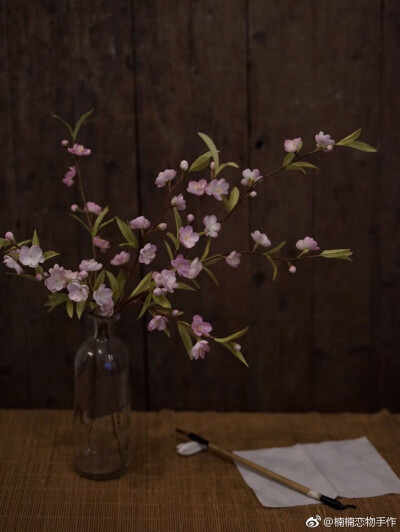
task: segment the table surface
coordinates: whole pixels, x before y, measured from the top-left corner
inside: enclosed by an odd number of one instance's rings
[[[163,410],[159,412],[133,412],[131,422],[132,463],[129,472],[119,479],[102,482],[91,481],[79,477],[71,468],[71,411],[37,410],[0,410],[0,532],[46,532],[125,531],[129,532],[178,531],[202,532],[293,531],[308,530],[304,521],[318,513],[321,517],[397,517],[397,526],[383,526],[381,530],[400,529],[400,495],[390,495],[355,500],[358,509],[339,512],[322,505],[275,509],[262,507],[251,490],[245,483],[234,465],[208,453],[203,453],[190,457],[176,455],[174,428],[178,427],[199,433],[226,449],[252,449],[367,436],[400,477],[400,416],[384,411],[374,414],[301,414],[178,412]]]

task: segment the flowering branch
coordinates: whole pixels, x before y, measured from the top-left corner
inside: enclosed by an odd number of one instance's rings
[[[209,340],[222,345],[246,365],[240,346],[236,341],[248,331],[248,327],[225,337],[212,336],[212,325],[196,313],[190,322],[182,319],[183,311],[173,308],[170,299],[177,290],[195,291],[201,289],[197,279],[204,272],[218,285],[218,281],[212,270],[213,266],[222,261],[229,267],[236,268],[240,266],[242,255],[260,257],[266,260],[272,268],[274,281],[278,273],[278,264],[287,264],[289,272],[293,274],[298,270],[293,263],[308,258],[318,258],[351,260],[352,251],[348,249],[320,250],[317,242],[309,236],[297,241],[298,255],[285,257],[278,254],[285,245],[284,241],[274,247],[266,234],[257,229],[251,233],[252,249],[210,255],[212,243],[218,237],[223,225],[247,198],[252,199],[258,195],[256,189],[268,178],[282,171],[298,171],[304,173],[318,167],[304,159],[321,151],[331,152],[335,146],[343,146],[367,152],[377,151],[372,147],[360,141],[361,128],[337,143],[322,131],[315,136],[316,147],[301,155],[302,138],[288,139],[284,142],[285,157],[279,167],[262,175],[258,169],[242,170],[241,193],[238,186],[232,186],[219,174],[228,168],[239,168],[235,162],[220,163],[219,152],[211,139],[203,133],[198,133],[208,149],[189,166],[188,161],[181,161],[179,178],[175,169],[161,171],[154,182],[158,189],[166,188],[165,198],[160,210],[152,222],[140,214],[130,221],[115,217],[109,217],[109,209],[86,199],[84,180],[80,168],[80,158],[91,156],[91,150],[76,142],[82,124],[92,114],[92,110],[82,116],[74,127],[56,116],[67,128],[72,141],[63,140],[62,145],[72,157],[72,163],[61,182],[70,189],[77,182],[81,205],[71,204],[71,216],[89,232],[91,243],[91,257],[81,260],[77,271],[69,270],[58,264],[46,269],[45,262],[59,254],[53,251],[43,252],[36,231],[31,239],[18,243],[10,230],[0,242],[4,265],[18,275],[42,283],[50,293],[46,305],[50,311],[63,303],[70,318],[76,314],[79,319],[84,311],[106,318],[133,305],[140,305],[139,319],[148,313],[151,318],[148,324],[149,331],[159,330],[170,336],[169,322],[175,324],[183,344],[191,359],[203,359],[210,350]],[[219,221],[215,214],[203,216],[188,214],[184,223],[181,213],[186,210],[186,200],[182,188],[184,184],[187,193],[199,197],[202,204],[206,197],[225,205],[226,215]],[[165,268],[160,271],[149,270],[135,287],[130,285],[138,265],[149,266],[159,253],[158,246],[151,241],[153,234],[166,232],[163,241],[167,254]],[[123,240],[118,246],[130,249],[116,253],[106,266],[98,257],[98,252],[106,255],[112,243],[99,235],[102,229],[115,221]],[[194,174],[210,168],[210,179],[186,180]],[[172,211],[174,220],[171,228],[166,221],[167,211]],[[199,247],[202,242],[206,242],[200,252]],[[195,231],[194,224],[202,226]],[[192,249],[195,256],[189,259]]]

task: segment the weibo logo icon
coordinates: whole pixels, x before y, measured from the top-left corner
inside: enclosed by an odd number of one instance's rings
[[[318,515],[314,516],[316,517],[311,517],[307,519],[306,523],[305,523],[307,527],[312,528],[314,528],[318,527],[321,520],[321,517]]]

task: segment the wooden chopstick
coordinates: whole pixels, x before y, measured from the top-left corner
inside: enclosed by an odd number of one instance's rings
[[[225,459],[240,463],[253,470],[281,484],[302,494],[327,505],[333,508],[342,510],[348,508],[357,508],[353,505],[346,505],[336,499],[332,499],[294,481],[276,473],[253,462],[231,452],[223,449],[194,433],[185,431],[181,429],[176,429],[177,433],[184,436],[189,439],[206,446],[206,449]]]

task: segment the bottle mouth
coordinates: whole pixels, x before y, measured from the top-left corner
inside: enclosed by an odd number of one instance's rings
[[[98,323],[111,324],[115,323],[120,320],[120,316],[121,317],[119,313],[117,313],[110,317],[107,317],[101,316],[87,312],[85,314],[92,320]]]

